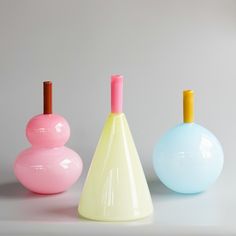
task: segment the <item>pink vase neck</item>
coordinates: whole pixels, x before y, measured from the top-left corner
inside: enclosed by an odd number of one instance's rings
[[[123,107],[123,76],[119,75],[112,75],[111,78],[111,112],[114,113],[122,113]]]

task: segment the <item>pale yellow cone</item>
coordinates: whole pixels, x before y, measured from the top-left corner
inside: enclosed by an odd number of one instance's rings
[[[101,221],[125,221],[134,220],[146,217],[152,214],[153,208],[149,190],[147,184],[137,151],[124,114],[122,113],[115,114],[111,113],[108,117],[103,130],[93,158],[85,183],[81,196],[78,210],[80,215],[86,218]]]

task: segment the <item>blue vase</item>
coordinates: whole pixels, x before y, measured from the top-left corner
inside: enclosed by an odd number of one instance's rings
[[[153,161],[155,171],[162,183],[172,190],[180,193],[184,193],[188,194],[201,192],[205,190],[213,183],[214,183],[220,174],[223,168],[224,157],[222,148],[220,143],[214,135],[210,131],[199,125],[193,122],[193,114],[191,119],[183,123],[178,125],[167,132],[160,140],[155,147]],[[189,116],[189,111],[193,113],[193,91],[190,95],[191,102],[186,102],[190,97],[184,97],[184,121],[186,121]]]

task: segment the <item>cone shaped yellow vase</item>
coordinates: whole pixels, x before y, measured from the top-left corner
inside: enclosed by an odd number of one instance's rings
[[[124,113],[122,113],[122,87],[123,77],[115,75],[117,76],[112,76],[111,89],[112,112],[108,116],[99,141],[89,170],[81,196],[78,210],[81,216],[90,219],[100,221],[127,221],[140,219],[148,216],[152,214],[153,208],[149,190],[134,142]]]

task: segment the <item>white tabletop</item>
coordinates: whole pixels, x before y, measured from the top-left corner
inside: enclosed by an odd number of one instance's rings
[[[206,235],[210,234],[217,235],[231,235],[236,234],[236,227],[235,223],[236,215],[235,211],[236,207],[236,194],[233,181],[235,178],[233,171],[224,171],[218,181],[207,191],[201,194],[187,195],[177,194],[167,189],[156,179],[149,181],[149,184],[154,206],[154,215],[144,220],[134,222],[114,223],[96,222],[82,219],[77,216],[77,209],[81,188],[84,181],[82,179],[68,191],[61,194],[46,196],[33,194],[25,189],[17,182],[2,182],[0,186],[0,235],[8,235],[90,235]]]

